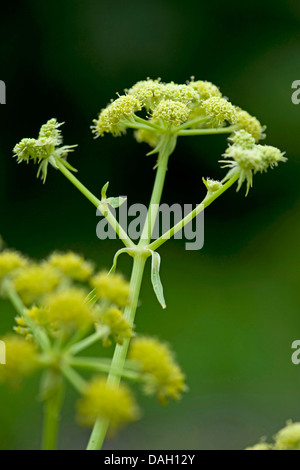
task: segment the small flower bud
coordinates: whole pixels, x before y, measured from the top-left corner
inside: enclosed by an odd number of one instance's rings
[[[71,279],[78,281],[84,281],[88,280],[93,273],[94,269],[92,264],[88,262],[81,256],[71,251],[66,253],[54,253],[50,256],[48,261],[49,265],[60,270],[62,273]]]
[[[77,406],[80,424],[88,426],[92,426],[99,417],[109,421],[113,431],[139,418],[140,414],[138,407],[132,394],[129,388],[121,383],[119,387],[111,384],[107,384],[106,379],[101,377],[95,377],[88,385],[83,396],[79,401]]]
[[[212,194],[219,190],[223,185],[222,182],[208,178],[206,180],[203,178],[204,185],[206,186],[208,194]]]
[[[97,297],[101,300],[106,300],[120,307],[124,307],[128,304],[129,290],[129,283],[119,274],[108,274],[105,270],[95,275],[91,280],[91,284],[96,290]]]
[[[112,135],[117,136],[125,132],[127,127],[125,122],[133,121],[134,113],[137,111],[141,110],[142,106],[139,100],[134,96],[129,95],[125,95],[120,97],[114,101],[102,110],[97,120],[94,120],[94,126],[92,126],[92,131],[97,137],[102,136],[106,133],[112,133]]]
[[[94,319],[92,308],[90,306],[86,301],[87,292],[83,289],[77,288],[68,288],[49,294],[45,299],[44,309],[43,309],[42,314],[44,318],[44,323],[50,326],[50,330],[55,334],[57,331],[70,335],[78,330],[85,329],[93,325]]]
[[[216,97],[212,97],[202,102],[201,106],[202,106],[207,115],[213,118],[216,122],[219,125],[223,124],[225,120],[231,124],[235,123],[237,119],[236,110],[232,104],[226,100],[222,98]]]
[[[59,284],[61,277],[59,271],[52,267],[47,263],[40,264],[32,264],[18,270],[13,274],[13,282],[15,290],[16,290],[25,304],[30,306],[34,302],[40,300],[42,296],[54,290]]]
[[[208,81],[201,81],[203,80],[194,81],[192,80],[189,84],[189,86],[193,88],[199,95],[201,100],[206,100],[212,97],[217,97],[221,98],[222,94],[217,86],[212,83]]]
[[[5,250],[1,252],[0,253],[0,281],[6,276],[12,274],[13,272],[19,268],[23,268],[24,267],[28,264],[28,260],[22,255],[15,251],[9,250]]]
[[[22,378],[30,375],[37,370],[39,366],[38,361],[38,354],[35,346],[19,336],[12,334],[10,334],[0,339],[4,342],[6,349],[6,365],[0,367],[0,382],[6,382],[12,386],[18,386]]]
[[[100,310],[98,317],[97,324],[106,326],[109,328],[109,332],[103,342],[103,346],[110,346],[111,342],[109,337],[112,336],[115,342],[122,345],[125,338],[131,338],[133,333],[130,325],[124,316],[123,312],[117,308],[111,307]]]
[[[161,404],[166,404],[170,398],[175,400],[179,400],[182,394],[186,389],[185,378],[181,370],[175,361],[172,353],[168,346],[155,339],[147,337],[137,337],[132,340],[129,353],[129,358],[135,361],[139,361],[141,365],[141,370],[145,375],[145,381],[144,390],[147,395],[156,394]]]
[[[149,80],[139,81],[128,90],[128,94],[136,97],[139,101],[145,107],[147,111],[153,110],[160,100],[164,98],[164,93],[165,87],[160,81],[160,79],[155,80],[147,79]]]
[[[153,113],[152,118],[155,120],[161,120],[165,123],[171,125],[177,126],[186,121],[189,117],[190,111],[187,105],[182,103],[170,100],[163,100],[158,104]]]
[[[233,159],[230,161],[220,161],[226,163],[225,167],[229,167],[230,169],[228,173],[222,181],[226,181],[235,175],[239,173],[238,187],[238,191],[243,183],[246,179],[247,185],[246,195],[252,185],[253,175],[258,172],[264,172],[268,169],[278,165],[279,162],[284,162],[287,160],[279,149],[271,146],[267,146],[257,145],[253,143],[254,138],[250,134],[243,130],[242,130],[235,133],[230,139],[234,143],[228,147],[223,157]]]
[[[243,129],[253,136],[256,142],[257,142],[265,137],[263,133],[265,129],[258,120],[257,118],[252,116],[247,112],[237,107],[236,106],[237,125],[242,129]]]

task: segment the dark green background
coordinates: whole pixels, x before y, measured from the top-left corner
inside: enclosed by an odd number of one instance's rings
[[[7,11],[0,19],[0,77],[7,85],[7,104],[0,107],[0,232],[8,245],[35,257],[43,257],[55,249],[74,249],[96,261],[100,267],[109,267],[115,250],[122,246],[118,241],[97,241],[95,230],[97,221],[94,208],[57,172],[51,170],[45,186],[35,178],[36,170],[32,165],[19,165],[11,158],[13,145],[24,137],[35,137],[41,124],[53,116],[66,123],[63,130],[66,144],[80,144],[70,160],[79,170],[79,178],[98,196],[103,183],[110,180],[110,195],[127,194],[130,202],[147,203],[153,182],[154,157],[146,157],[147,147],[134,141],[131,132],[121,138],[107,137],[93,141],[89,127],[94,117],[117,92],[148,76],[183,83],[192,75],[215,82],[232,102],[248,110],[268,126],[266,143],[279,146],[290,159],[277,169],[256,177],[248,198],[232,189],[210,207],[205,214],[205,247],[199,252],[185,251],[183,241],[171,241],[160,250],[162,257],[161,272],[168,308],[162,312],[150,287],[149,266],[146,272],[136,324],[138,331],[156,335],[172,343],[180,363],[187,375],[189,391],[181,402],[162,409],[153,399],[139,397],[144,413],[143,419],[106,444],[107,448],[138,449],[238,449],[255,442],[263,435],[270,437],[290,418],[300,420],[299,394],[300,368],[291,363],[291,342],[300,338],[299,249],[300,226],[299,159],[300,107],[291,103],[291,83],[300,78],[300,4],[296,1],[252,1],[246,4],[239,1],[190,2],[174,1],[44,1],[31,0],[7,4]],[[204,136],[180,140],[170,163],[164,195],[164,202],[198,203],[203,195],[202,175],[219,179],[225,174],[217,162],[226,146],[226,136]],[[14,393],[1,386],[0,413],[0,448],[38,448],[40,440],[41,406],[37,398],[38,378],[28,382],[22,391]],[[73,417],[75,394],[71,391],[63,413],[60,448],[84,448],[89,431],[77,427]],[[12,326],[14,311],[2,300],[0,331],[5,332]],[[123,257],[119,268],[129,276],[130,260]]]

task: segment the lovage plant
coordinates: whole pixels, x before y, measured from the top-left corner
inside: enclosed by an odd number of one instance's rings
[[[107,132],[117,137],[132,129],[137,142],[146,142],[151,148],[148,155],[157,155],[155,165],[156,175],[147,215],[139,241],[135,244],[109,208],[118,208],[125,199],[107,196],[108,184],[103,186],[100,198],[90,192],[74,175],[75,170],[67,160],[67,156],[76,146],[62,146],[61,125],[53,118],[42,126],[36,138],[25,138],[14,147],[14,155],[19,162],[32,162],[39,165],[38,174],[45,182],[49,166],[59,171],[101,212],[125,246],[116,252],[111,272],[96,272],[93,265],[74,253],[54,253],[47,259],[37,263],[12,250],[4,250],[0,255],[1,293],[12,302],[18,313],[16,320],[15,333],[4,338],[7,349],[7,365],[0,368],[0,378],[15,384],[24,376],[42,368],[41,396],[45,404],[45,420],[43,444],[44,449],[54,449],[56,445],[58,422],[65,380],[69,381],[79,392],[78,414],[82,423],[94,426],[87,449],[100,449],[109,428],[113,430],[126,423],[138,419],[140,413],[133,395],[125,381],[138,381],[145,393],[155,395],[163,405],[171,399],[178,400],[186,389],[185,377],[168,346],[154,338],[140,336],[133,328],[146,261],[151,257],[151,278],[154,291],[161,306],[166,306],[159,274],[160,258],[157,249],[236,183],[238,191],[245,182],[247,195],[252,185],[254,173],[262,173],[287,159],[276,147],[258,144],[264,137],[264,128],[257,119],[224,98],[219,88],[210,82],[193,79],[185,84],[164,83],[160,80],[147,80],[137,83],[103,109],[93,123],[92,130],[95,137],[103,137]],[[207,191],[203,201],[171,228],[154,240],[153,235],[170,157],[175,150],[178,138],[210,134],[228,134],[229,144],[220,162],[228,170],[221,181],[210,178],[202,179]],[[105,347],[113,342],[115,347],[112,359],[81,356],[84,349],[99,341]],[[124,253],[134,260],[129,284],[120,274],[115,273],[118,256]],[[87,381],[79,372],[80,368],[99,374]]]

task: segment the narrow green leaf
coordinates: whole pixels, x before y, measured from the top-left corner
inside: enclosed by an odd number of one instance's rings
[[[167,308],[166,307],[166,303],[164,297],[163,291],[163,287],[161,282],[159,273],[160,265],[160,256],[157,252],[153,251],[152,256],[151,279],[154,291],[159,302],[163,309]]]
[[[109,182],[108,182],[102,187],[101,194],[102,199],[106,199],[106,194],[109,184]]]
[[[134,251],[130,248],[125,248],[118,250],[114,257],[113,262],[113,264],[108,274],[112,274],[116,271],[117,263],[118,258],[120,254],[125,253],[126,253],[130,255],[132,254],[130,253]]]

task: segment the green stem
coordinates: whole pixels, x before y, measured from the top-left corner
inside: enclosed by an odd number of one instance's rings
[[[234,125],[231,126],[222,128],[217,128],[197,129],[187,129],[179,130],[177,134],[177,135],[182,136],[202,135],[211,134],[218,134],[231,133],[238,129],[238,126]]]
[[[92,345],[99,340],[105,337],[109,334],[109,328],[105,326],[103,326],[98,328],[96,332],[79,342],[73,345],[69,348],[68,353],[72,355],[75,355],[91,346]]]
[[[44,450],[56,450],[57,446],[58,433],[60,413],[63,397],[63,386],[62,382],[51,392],[51,394],[45,401],[44,410],[45,408],[44,421],[43,437],[42,448]]]
[[[198,206],[179,222],[173,227],[156,240],[149,244],[147,248],[154,251],[160,246],[172,237],[195,217],[200,213],[222,194],[235,183],[239,179],[239,173],[233,177],[217,191],[211,194],[208,194],[204,199]]]
[[[146,258],[142,252],[135,254],[134,259],[132,273],[130,283],[130,293],[128,306],[125,308],[124,315],[129,324],[133,326],[140,291]],[[107,382],[108,384],[118,386],[120,382],[124,367],[130,340],[129,339],[125,339],[122,345],[116,345]],[[100,450],[106,435],[109,425],[109,421],[99,417],[95,424],[86,450]]]
[[[125,318],[131,326],[133,326],[138,302],[141,285],[146,261],[148,254],[143,248],[145,244],[149,243],[162,194],[168,163],[168,159],[175,146],[176,138],[173,134],[167,134],[162,138],[164,139],[162,148],[159,154],[156,177],[147,216],[139,245],[140,249],[136,249],[132,259],[134,259],[130,283],[129,303],[124,312]],[[130,342],[130,339],[125,339],[122,345],[116,345],[107,382],[108,384],[118,386],[120,382],[124,368],[127,354]],[[86,450],[100,450],[103,444],[109,425],[109,421],[99,417],[95,424]],[[155,205],[153,212],[152,205]]]
[[[188,128],[193,125],[204,123],[210,120],[210,117],[206,116],[204,117],[199,117],[192,120],[188,121],[185,123],[179,126],[178,130],[180,131],[184,129]]]
[[[112,371],[111,366],[111,361],[107,362],[97,358],[91,357],[78,357],[74,358],[70,358],[67,363],[72,367],[85,370],[95,371],[108,373],[111,372],[118,372],[116,371]],[[132,370],[127,368],[122,371],[122,377],[124,378],[136,380],[139,379],[141,374],[136,370]],[[127,360],[126,363],[127,365]]]
[[[66,379],[67,379],[80,394],[84,393],[84,392],[86,388],[86,381],[71,367],[67,364],[65,364],[61,366],[61,370]]]
[[[51,343],[47,335],[44,330],[43,330],[35,324],[27,313],[27,309],[18,295],[10,281],[3,282],[3,288],[9,299],[16,310],[20,316],[22,316],[25,320],[27,325],[30,329],[36,341],[44,352],[48,352],[51,347]]]
[[[161,138],[163,138],[163,144],[158,156],[158,164],[156,177],[150,202],[147,215],[146,221],[144,226],[139,244],[141,247],[145,246],[150,242],[156,219],[158,211],[164,185],[168,164],[169,157],[174,149],[176,137],[171,134],[167,134]]]
[[[98,208],[101,206],[101,201],[96,197],[75,177],[73,173],[68,170],[57,158],[56,160],[56,164],[58,168],[62,173],[93,205]],[[135,245],[130,239],[127,234],[124,230],[119,224],[111,212],[108,210],[104,215],[109,224],[111,225],[119,237],[123,242],[126,247],[131,248],[135,246]]]

